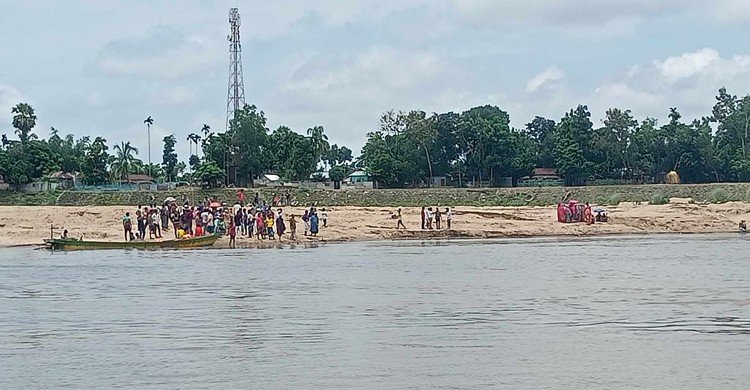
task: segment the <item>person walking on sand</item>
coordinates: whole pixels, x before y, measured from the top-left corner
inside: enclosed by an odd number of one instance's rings
[[[125,241],[132,241],[133,237],[132,232],[132,220],[129,212],[126,212],[124,217],[122,218],[123,230],[124,228]]]
[[[396,230],[397,230],[402,227],[405,231],[407,229],[403,222],[402,215],[402,209],[400,208],[398,208],[397,213],[397,225]]]
[[[447,225],[447,229],[450,230],[451,230],[452,214],[452,212],[450,208],[446,207],[445,212]]]
[[[424,205],[421,209],[421,228],[423,231],[426,227],[426,211]]]
[[[441,215],[440,211],[438,207],[436,207],[435,210],[434,215],[435,223],[435,227],[438,231],[439,230],[441,229]]]
[[[294,214],[290,214],[289,222],[290,234],[290,238],[291,240],[295,240],[297,239],[296,234],[296,220]]]

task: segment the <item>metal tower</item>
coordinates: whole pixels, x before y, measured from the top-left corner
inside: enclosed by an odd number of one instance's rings
[[[235,111],[244,107],[245,103],[245,96],[242,66],[240,34],[240,16],[238,12],[238,8],[231,8],[229,12],[229,21],[231,29],[231,33],[228,37],[229,42],[230,60],[229,72],[228,93],[227,107],[226,130],[229,131],[231,119],[234,119]]]

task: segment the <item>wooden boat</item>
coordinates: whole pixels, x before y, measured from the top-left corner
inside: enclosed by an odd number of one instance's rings
[[[90,241],[70,239],[45,239],[44,241],[48,248],[55,250],[73,251],[74,250],[97,250],[120,249],[154,250],[161,249],[181,249],[196,248],[212,246],[218,239],[220,235],[209,235],[200,237],[181,239],[158,241],[143,241],[137,240],[124,242]]]

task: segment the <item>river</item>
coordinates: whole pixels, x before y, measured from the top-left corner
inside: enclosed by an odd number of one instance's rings
[[[626,389],[750,388],[750,241],[734,235],[586,239],[355,243],[263,250],[201,250],[181,252],[122,251],[63,253],[24,249],[0,249],[0,388],[108,388],[399,389],[448,388],[570,389],[593,388]]]

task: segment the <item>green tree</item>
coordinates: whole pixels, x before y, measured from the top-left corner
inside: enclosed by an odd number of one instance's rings
[[[555,168],[554,150],[555,142],[555,134],[556,126],[555,121],[538,116],[526,125],[526,130],[529,136],[536,143],[536,166],[542,168]]]
[[[750,156],[748,150],[750,123],[750,95],[741,99],[728,93],[725,88],[721,88],[716,99],[717,103],[713,106],[711,121],[718,124],[714,140],[717,168],[721,172],[720,177],[725,179],[737,181],[750,181]]]
[[[569,112],[561,119],[556,131],[554,152],[555,158],[555,162],[561,175],[564,177],[567,184],[577,184],[586,179],[592,174],[593,168],[593,164],[586,154],[586,152],[591,150],[591,141],[593,137],[593,125],[590,119],[591,115],[587,106],[579,105],[576,109]]]
[[[85,152],[82,167],[85,182],[90,185],[99,185],[109,182],[109,174],[107,169],[109,158],[108,150],[109,148],[106,144],[107,140],[102,137],[96,137],[91,143],[85,138],[80,141],[84,144]]]
[[[37,117],[34,112],[34,110],[28,103],[19,103],[12,108],[11,112],[14,114],[12,122],[21,143],[23,144],[27,144],[29,140],[37,138],[32,132],[36,124]]]
[[[274,158],[271,164],[272,168],[281,175],[284,179],[291,180],[307,180],[315,170],[317,164],[311,139],[295,132],[285,126],[281,126],[270,135],[270,145],[273,145],[272,149]]]
[[[269,168],[272,158],[273,148],[269,148],[268,141],[269,137],[265,114],[254,106],[245,106],[244,108],[235,112],[235,117],[230,124],[230,132],[228,140],[231,145],[231,152],[236,171],[239,184],[249,184],[262,173]]]
[[[174,135],[164,136],[163,141],[164,145],[162,165],[167,181],[175,181],[177,176],[177,171],[178,157],[175,151],[176,139]]]
[[[200,164],[200,159],[195,155],[191,155],[188,162],[190,167],[191,171],[194,172],[196,171]]]
[[[310,138],[314,155],[316,159],[316,165],[328,151],[330,147],[327,135],[326,135],[322,126],[315,126],[307,130],[307,133]]]
[[[139,153],[138,149],[134,147],[128,142],[120,142],[122,143],[113,147],[114,154],[110,162],[112,179],[115,181],[126,181],[128,176],[128,175],[141,172],[144,167],[142,161],[136,157]]]
[[[214,161],[208,161],[201,164],[198,168],[193,174],[194,181],[205,183],[210,187],[218,187],[224,181],[225,173]]]

